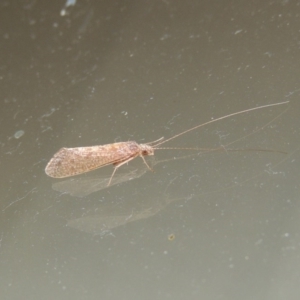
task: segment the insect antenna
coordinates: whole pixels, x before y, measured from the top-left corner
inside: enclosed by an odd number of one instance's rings
[[[235,152],[241,152],[239,151],[249,152],[253,151],[254,152],[269,152],[278,153],[287,154],[287,152],[278,150],[270,149],[255,148],[237,149],[226,148],[227,144],[226,146],[222,146],[218,148],[194,148],[168,147],[156,147],[152,149],[159,150],[190,150],[195,151],[212,152],[216,151]]]
[[[150,145],[160,141],[164,139],[164,137],[162,137],[157,140],[151,142],[147,142],[147,145]]]
[[[230,114],[204,123],[191,128],[180,133],[174,136],[163,141],[153,145],[153,149],[154,148],[176,138],[184,134],[204,126],[221,120],[237,115],[260,109],[276,106],[286,104],[290,102],[288,101],[284,101],[286,102],[282,102],[273,104],[265,105],[253,108],[248,109]]]

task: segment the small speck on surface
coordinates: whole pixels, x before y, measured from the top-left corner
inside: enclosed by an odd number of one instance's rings
[[[14,138],[18,139],[24,135],[25,133],[25,131],[21,130],[20,130],[16,132],[15,131]]]
[[[174,234],[170,234],[168,237],[169,242],[170,241],[173,241],[175,239],[175,235]]]

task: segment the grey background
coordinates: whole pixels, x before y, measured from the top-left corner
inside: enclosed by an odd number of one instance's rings
[[[79,1],[75,3],[60,1],[1,1],[0,8],[1,159],[0,164],[1,205],[0,230],[0,299],[300,299],[299,115],[300,71],[300,1],[210,1]],[[59,148],[97,145],[132,140],[143,143],[174,135],[191,127],[237,111],[288,100],[290,104],[255,111],[216,122],[175,139],[163,146],[212,148],[224,145],[228,148],[243,149],[263,148],[277,150],[273,152],[246,151],[201,153],[182,150],[157,150],[152,164],[155,172],[146,171],[140,157],[119,170],[116,179],[123,182],[104,189],[105,184],[82,198],[69,195],[76,187],[85,192],[111,175],[112,167],[103,168],[71,181],[64,192],[55,191],[55,185],[63,180],[50,179],[43,173],[47,162]]]

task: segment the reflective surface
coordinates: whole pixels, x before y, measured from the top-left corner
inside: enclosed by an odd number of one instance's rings
[[[192,299],[299,299],[300,265],[299,139],[300,55],[299,49],[300,1],[158,1],[60,2],[10,1],[1,3],[1,124],[1,172],[0,289],[4,299]],[[164,147],[194,147],[211,149],[224,146],[224,151],[157,150],[153,159],[147,159],[155,172],[150,172],[139,158],[120,168],[110,187],[105,186],[114,168],[109,166],[79,177],[57,180],[47,177],[43,170],[54,153],[62,147],[79,147],[133,140],[144,143],[172,136],[194,126],[237,111],[288,100],[290,104],[256,111],[216,122],[166,143]],[[274,152],[259,152],[254,149],[270,149]]]

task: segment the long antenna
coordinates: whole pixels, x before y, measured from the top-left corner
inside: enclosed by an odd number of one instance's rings
[[[278,153],[287,154],[287,152],[279,150],[267,149],[258,148],[234,149],[227,149],[226,146],[228,145],[223,146],[218,148],[194,148],[168,147],[162,147],[154,148],[152,149],[159,150],[184,150],[201,151],[204,153],[216,151],[235,152],[242,152],[240,151],[249,152],[253,151],[258,152],[269,152]]]
[[[289,103],[289,101],[284,101],[286,102],[283,102],[256,107],[249,109],[237,112],[221,117],[207,122],[196,126],[178,134],[170,138],[159,143],[153,145],[153,147],[155,147],[163,144],[184,134],[201,127],[215,122],[224,119],[237,115],[252,111],[265,108],[281,105]]]

